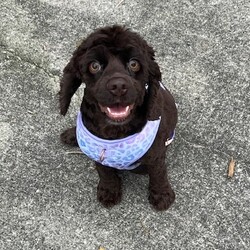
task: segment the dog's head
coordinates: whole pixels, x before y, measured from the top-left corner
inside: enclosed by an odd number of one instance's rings
[[[84,99],[88,102],[96,105],[95,110],[104,114],[108,123],[117,124],[125,123],[131,119],[137,108],[143,105],[148,105],[153,106],[152,102],[157,102],[157,92],[161,78],[161,74],[158,66],[154,59],[154,51],[138,34],[119,26],[113,26],[100,29],[91,34],[75,51],[70,61],[64,70],[64,74],[60,84],[60,104],[61,114],[65,115],[70,104],[71,98],[82,82],[86,84]],[[146,116],[150,116],[149,112]]]

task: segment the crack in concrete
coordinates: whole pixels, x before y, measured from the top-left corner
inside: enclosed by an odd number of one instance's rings
[[[0,44],[0,47],[4,48],[3,49],[14,57],[17,58],[23,62],[30,64],[43,71],[50,77],[54,78],[56,77],[60,77],[60,74],[57,74],[50,72],[37,63],[31,60],[27,60],[29,59],[24,57],[20,54],[15,53],[17,52],[17,51],[13,49],[14,50],[7,48],[9,47],[3,44]]]

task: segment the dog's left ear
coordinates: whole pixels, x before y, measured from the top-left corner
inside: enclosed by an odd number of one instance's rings
[[[64,115],[66,114],[71,101],[71,99],[74,94],[81,84],[82,82],[81,78],[77,70],[77,68],[74,62],[75,62],[75,56],[73,56],[70,61],[64,69],[62,78],[60,82],[59,100],[60,104],[60,112],[63,116]]]
[[[148,120],[154,120],[158,119],[161,114],[160,106],[161,98],[159,97],[159,93],[161,78],[161,74],[159,66],[155,61],[154,56],[155,56],[154,51],[151,47],[148,47],[148,51],[149,71],[149,78],[147,94],[148,99],[147,108],[148,112],[147,116]]]

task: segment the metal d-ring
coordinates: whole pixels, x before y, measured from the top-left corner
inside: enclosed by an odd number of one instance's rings
[[[101,163],[104,159],[105,155],[105,153],[106,149],[104,149],[101,151],[100,158]]]

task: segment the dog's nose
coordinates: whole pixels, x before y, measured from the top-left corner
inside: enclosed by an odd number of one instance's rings
[[[117,96],[120,96],[125,95],[128,89],[128,84],[126,80],[122,78],[118,78],[110,80],[107,84],[107,89],[113,94]]]

